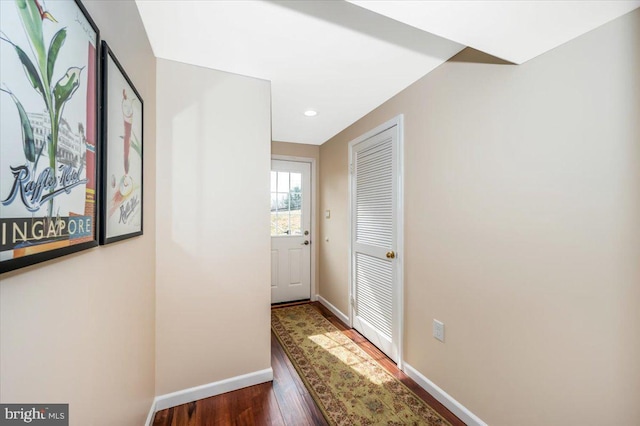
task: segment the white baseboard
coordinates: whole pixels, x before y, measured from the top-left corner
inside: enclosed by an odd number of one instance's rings
[[[153,408],[154,412],[177,406],[183,404],[251,386],[271,381],[273,380],[273,369],[270,367],[266,369],[246,374],[211,383],[159,396],[155,398]]]
[[[145,426],[152,426],[154,419],[155,414],[157,410],[156,409],[157,398],[154,398],[151,405],[145,424]]]
[[[324,306],[328,309],[337,317],[347,325],[349,325],[349,320],[348,316],[343,313],[339,310],[333,305],[320,295],[317,295],[317,300]]]
[[[405,361],[403,371],[419,385],[428,392],[461,420],[469,426],[487,426],[487,424],[439,387],[407,363]]]

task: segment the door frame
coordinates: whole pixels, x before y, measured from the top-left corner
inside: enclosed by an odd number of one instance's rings
[[[311,205],[310,212],[311,224],[310,255],[311,259],[310,278],[310,301],[317,301],[318,297],[316,286],[316,252],[316,242],[320,240],[317,237],[317,220],[316,216],[317,196],[317,174],[316,159],[311,157],[303,157],[283,155],[271,154],[271,160],[289,161],[294,162],[309,163],[311,169],[310,173],[311,179]]]
[[[348,236],[349,240],[348,249],[348,267],[349,289],[348,295],[349,317],[349,326],[353,329],[353,321],[355,314],[352,301],[355,293],[355,280],[353,274],[353,230],[352,226],[353,204],[353,179],[352,166],[353,150],[355,145],[391,128],[396,126],[397,132],[397,203],[396,219],[397,223],[397,244],[395,280],[397,284],[394,290],[396,302],[393,306],[394,312],[394,332],[398,339],[398,359],[397,366],[401,371],[403,367],[404,317],[404,127],[404,114],[400,114],[348,143],[348,194],[349,198],[348,209]]]

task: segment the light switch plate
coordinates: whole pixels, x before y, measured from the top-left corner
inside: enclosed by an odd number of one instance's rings
[[[440,321],[439,321],[435,319],[433,321],[433,337],[440,341],[444,342],[444,324]]]

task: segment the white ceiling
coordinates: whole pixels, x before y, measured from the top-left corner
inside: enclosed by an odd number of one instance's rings
[[[270,2],[264,1],[136,0],[144,24],[154,52],[158,57],[269,80],[272,84],[272,140],[314,144],[321,144],[447,60],[465,47],[469,46],[515,63],[523,62],[640,6],[640,1],[380,1],[304,1]],[[318,116],[310,118],[302,113],[307,109],[318,110]]]
[[[635,0],[579,1],[572,0],[536,1],[531,0],[509,1],[466,1],[374,0],[347,0],[352,3],[412,26],[484,52],[516,64],[521,64],[535,57],[639,7],[640,1]]]

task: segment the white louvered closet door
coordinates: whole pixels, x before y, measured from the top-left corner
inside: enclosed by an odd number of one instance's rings
[[[396,287],[396,267],[397,225],[396,220],[397,206],[397,126],[394,126],[353,146],[351,162],[352,178],[352,218],[352,253],[351,266],[353,286],[352,290],[353,326],[369,340],[396,362],[398,357],[397,314],[395,307],[397,294]]]

